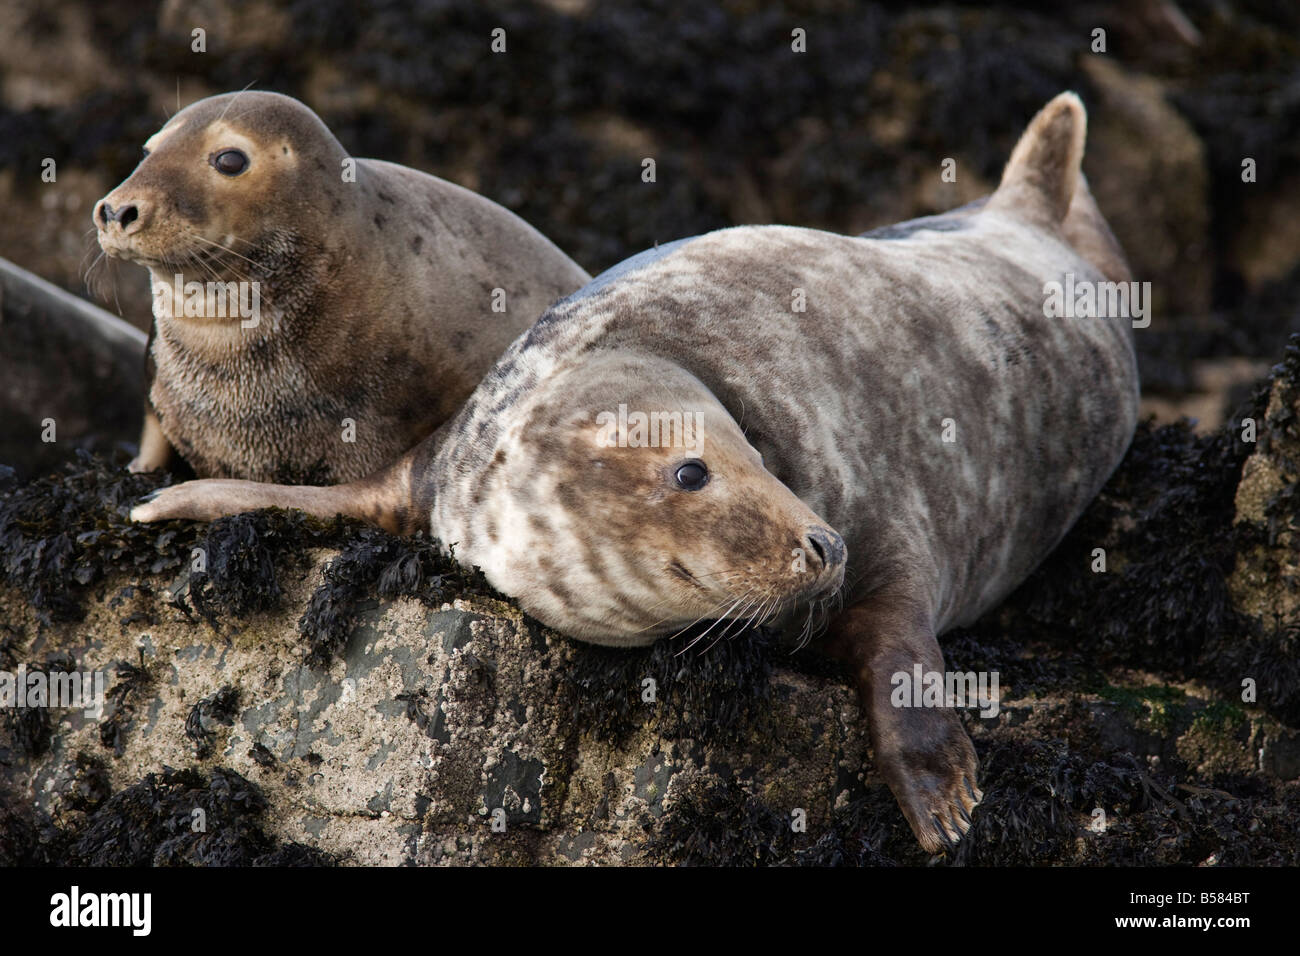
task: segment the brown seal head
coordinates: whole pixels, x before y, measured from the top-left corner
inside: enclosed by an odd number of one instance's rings
[[[993,196],[964,208],[854,237],[781,226],[738,227],[668,244],[633,257],[553,306],[506,352],[453,420],[391,469],[355,484],[321,488],[199,481],[166,489],[131,511],[135,519],[205,518],[271,505],[365,517],[397,530],[424,526],[546,624],[591,641],[636,644],[703,613],[734,622],[824,600],[839,583],[845,607],[831,622],[825,646],[849,665],[867,715],[875,761],[922,846],[934,852],[961,838],[979,801],[976,755],[957,708],[943,697],[895,698],[898,676],[946,675],[938,635],[986,613],[1029,576],[1058,543],[1120,462],[1136,426],[1139,390],[1130,313],[1110,308],[1064,316],[1049,304],[1062,284],[1095,292],[1094,303],[1128,301],[1130,272],[1080,173],[1086,117],[1077,96],[1062,93],[1029,123]],[[634,411],[701,415],[703,448],[611,446],[594,429],[613,412],[621,432]],[[804,543],[821,554],[796,575],[781,565]]]
[[[269,480],[312,474],[320,481],[354,480],[390,462],[430,433],[458,407],[506,346],[554,300],[582,286],[588,275],[532,227],[484,197],[418,171],[381,161],[351,158],[314,112],[292,98],[264,91],[205,98],[175,115],[145,143],[145,156],[132,175],[97,204],[92,215],[106,253],[148,267],[153,281],[155,324],[148,351],[149,408],[136,471],[162,467],[172,446],[202,475]]]
[[[614,350],[563,360],[547,371],[546,383],[500,416],[505,424],[472,481],[442,487],[432,519],[444,541],[455,541],[458,560],[489,570],[494,586],[516,597],[538,618],[588,642],[629,646],[649,643],[706,619],[764,622],[836,590],[843,580],[845,549],[841,537],[769,471],[732,416],[698,378],[674,363],[641,352]]]

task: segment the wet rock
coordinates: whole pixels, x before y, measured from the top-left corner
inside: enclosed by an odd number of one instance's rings
[[[145,336],[119,319],[7,261],[0,258],[0,394],[0,460],[29,476],[57,466],[79,448],[106,452],[138,438],[144,401],[143,384]]]
[[[1098,91],[1097,101],[1090,105],[1086,168],[1093,193],[1127,254],[1136,280],[1152,283],[1154,316],[1181,329],[1210,311],[1211,297],[1209,176],[1204,146],[1194,129],[1169,101],[1166,86],[1157,79],[1133,74],[1108,56],[1081,56],[1081,66]],[[1141,203],[1131,201],[1137,195],[1144,197]]]
[[[1289,347],[1283,362],[1276,368],[1263,415],[1247,425],[1258,449],[1245,461],[1235,497],[1235,526],[1247,545],[1241,552],[1229,583],[1235,604],[1261,627],[1276,626],[1279,620],[1300,621],[1300,338]]]
[[[170,767],[246,780],[257,792],[259,826],[273,845],[300,845],[352,864],[442,863],[607,862],[634,860],[679,790],[702,776],[740,779],[774,804],[805,807],[815,819],[829,820],[835,792],[824,785],[846,767],[860,778],[864,746],[851,693],[838,681],[777,673],[768,718],[726,746],[691,738],[661,739],[654,715],[666,702],[642,704],[644,725],[615,739],[592,734],[573,721],[576,686],[567,676],[583,648],[548,631],[533,635],[518,611],[500,601],[457,601],[434,609],[412,598],[378,602],[361,613],[344,646],[325,668],[310,666],[294,620],[311,597],[311,583],[334,555],[322,554],[317,562],[287,579],[284,607],[247,616],[237,629],[217,635],[141,590],[116,607],[96,603],[74,628],[46,630],[41,647],[72,655],[81,670],[111,670],[115,661],[138,659],[149,678],[128,700],[113,696],[125,677],[116,673],[102,719],[58,711],[52,746],[40,754],[17,755],[5,774],[17,801],[33,805],[37,818],[73,822],[71,844],[86,851],[88,862],[148,862],[160,852],[146,833],[139,848],[106,858],[90,845],[115,806],[103,792],[123,793]],[[101,770],[96,814],[77,773],[90,760]],[[120,751],[104,746],[100,728],[122,714]],[[126,608],[159,621],[148,627],[120,624]],[[615,688],[637,702],[645,689],[638,680]],[[208,814],[208,833],[233,825],[228,817]],[[774,727],[785,741],[778,751],[766,744]],[[121,580],[107,583],[104,594],[121,594]],[[21,626],[36,628],[30,611]]]

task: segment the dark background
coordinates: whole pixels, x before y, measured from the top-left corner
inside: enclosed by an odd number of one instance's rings
[[[144,269],[99,261],[89,217],[93,203],[132,171],[143,143],[178,107],[207,95],[251,86],[295,95],[317,110],[351,153],[405,163],[466,185],[518,212],[594,273],[651,244],[739,223],[786,223],[853,232],[954,206],[991,190],[1015,139],[1032,113],[1062,88],[1078,90],[1091,111],[1086,172],[1140,279],[1153,282],[1156,306],[1152,328],[1138,334],[1147,409],[1168,420],[1186,412],[1211,428],[1280,355],[1287,331],[1300,327],[1300,8],[1290,3],[1132,0],[1065,5],[1050,14],[999,4],[902,5],[815,0],[784,4],[658,0],[646,3],[302,0],[284,3],[8,0],[0,14],[0,254],[146,328],[150,317]],[[641,159],[656,158],[658,183],[641,182]],[[790,52],[791,30],[807,30],[807,54]],[[507,30],[507,53],[489,52],[494,27]],[[40,182],[41,160],[58,162],[58,183]],[[958,182],[940,182],[940,162],[957,159]],[[1242,158],[1256,159],[1257,183],[1241,182]],[[190,30],[207,31],[207,53],[192,53]],[[1090,51],[1095,28],[1106,30],[1106,53]]]

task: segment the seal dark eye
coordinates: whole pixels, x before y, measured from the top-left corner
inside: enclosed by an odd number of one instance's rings
[[[679,465],[674,475],[675,484],[681,489],[687,491],[698,491],[708,483],[709,473],[705,464],[697,460],[691,460]]]
[[[210,163],[221,173],[228,176],[235,176],[243,172],[247,167],[249,162],[248,158],[242,151],[234,149],[225,149],[214,155]]]
[[[146,147],[142,147],[143,157],[148,157],[150,154],[150,150]]]

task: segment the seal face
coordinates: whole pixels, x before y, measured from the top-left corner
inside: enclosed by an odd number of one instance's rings
[[[1044,304],[1051,283],[1126,282],[1128,269],[1079,172],[1086,118],[1077,97],[1062,93],[1035,118],[1014,151],[998,191],[981,203],[858,238],[779,226],[731,228],[641,253],[553,306],[515,342],[443,431],[384,474],[340,489],[197,482],[170,488],[132,512],[137,520],[218,515],[270,504],[360,515],[396,528],[424,525],[541,621],[576,637],[601,643],[644,644],[708,617],[725,633],[740,622],[788,618],[842,599],[825,644],[854,674],[869,722],[875,759],[921,844],[935,852],[963,835],[979,798],[975,752],[954,707],[896,706],[894,676],[945,671],[937,635],[992,608],[1048,555],[1118,465],[1137,423],[1138,386],[1129,315],[1056,318]]]
[[[553,300],[581,286],[589,277],[544,237],[506,210],[448,182],[391,163],[352,158],[313,112],[295,99],[271,93],[246,92],[203,99],[180,112],[145,143],[145,156],[130,177],[97,204],[93,216],[104,252],[148,267],[153,280],[155,324],[149,347],[150,405],[135,471],[163,466],[172,446],[203,476],[338,481],[357,479],[398,457],[450,416],[512,339]]]

